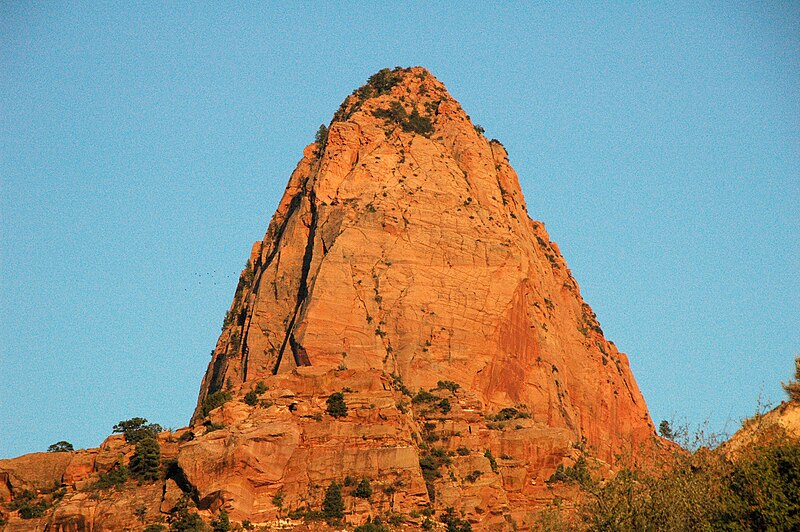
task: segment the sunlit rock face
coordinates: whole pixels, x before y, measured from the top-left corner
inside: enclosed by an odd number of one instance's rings
[[[48,523],[51,530],[120,530],[170,518],[184,495],[207,522],[225,510],[233,521],[297,525],[290,512],[304,507],[319,509],[327,486],[340,482],[348,521],[357,524],[388,512],[400,513],[410,526],[421,525],[426,507],[437,513],[452,506],[477,529],[532,525],[537,510],[556,496],[570,496],[570,486],[545,484],[559,464],[569,465],[584,452],[601,471],[613,469],[618,456],[636,460],[654,448],[654,428],[625,356],[606,338],[557,247],[540,223],[530,219],[517,177],[500,142],[487,139],[437,79],[422,67],[381,71],[345,100],[329,126],[305,150],[263,240],[254,244],[203,382],[190,428],[160,435],[166,480],[138,485],[129,481],[124,490],[86,491],[101,474],[129,461],[135,449],[115,435],[101,449],[0,461],[0,496],[7,500],[27,489],[39,490],[57,484],[68,489],[64,498],[41,518],[23,521],[11,512],[9,527]],[[373,491],[369,498],[356,497],[356,483],[368,479]]]

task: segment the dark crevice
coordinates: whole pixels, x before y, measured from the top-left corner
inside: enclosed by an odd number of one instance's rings
[[[211,380],[208,387],[207,396],[217,391],[221,390],[224,385],[224,376],[227,369],[227,361],[225,353],[218,353],[213,361],[213,368],[211,372]]]
[[[299,351],[295,347],[296,343],[292,332],[301,309],[309,293],[308,282],[308,278],[312,262],[317,223],[317,211],[315,194],[312,189],[309,193],[309,204],[311,217],[307,242],[303,260],[301,275],[296,302],[295,308],[287,328],[284,340],[282,344],[273,370],[273,374],[277,374],[279,368],[287,346],[291,341],[291,346],[295,360],[298,366],[306,366],[311,365],[308,357],[303,349],[304,356],[298,356]]]
[[[193,486],[176,460],[169,463],[165,474],[166,479],[172,479],[181,490],[181,491],[189,496],[195,504],[199,504],[199,492],[195,486]]]

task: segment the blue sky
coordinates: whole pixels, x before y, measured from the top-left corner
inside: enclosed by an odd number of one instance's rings
[[[545,222],[609,337],[627,354],[655,421],[670,419],[731,431],[761,403],[783,399],[779,381],[789,379],[800,343],[800,58],[800,6],[796,3],[528,3],[463,4],[415,2],[291,3],[5,3],[0,6],[0,337],[0,458],[38,451],[63,438],[80,447],[97,446],[117,421],[139,415],[172,428],[187,424],[206,365],[252,242],[261,239],[290,173],[321,122],[327,123],[343,98],[381,67],[421,65],[431,69],[489,136],[502,140],[521,179],[532,217]]]

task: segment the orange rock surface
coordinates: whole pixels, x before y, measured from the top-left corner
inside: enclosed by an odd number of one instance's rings
[[[485,138],[441,83],[422,67],[381,72],[345,100],[322,141],[307,146],[262,241],[255,243],[203,381],[191,428],[195,439],[171,443],[178,465],[147,511],[170,511],[180,491],[190,494],[207,518],[224,508],[234,521],[279,524],[294,509],[319,506],[325,488],[333,481],[368,478],[374,489],[370,500],[353,497],[354,486],[343,487],[348,521],[357,524],[390,511],[404,515],[409,527],[420,525],[419,511],[455,507],[476,527],[501,529],[532,524],[536,510],[556,494],[545,482],[559,463],[570,464],[582,451],[609,469],[618,455],[637,456],[654,445],[654,428],[625,356],[606,338],[557,247],[540,223],[530,219],[516,175],[500,142]],[[51,464],[60,482],[78,483],[91,463],[91,451],[64,464]],[[347,416],[329,416],[326,400],[334,392],[343,392]],[[65,497],[66,505],[90,523],[88,503]],[[233,398],[215,409],[213,401],[226,392]],[[441,458],[434,473],[429,468],[431,456]],[[8,461],[0,461],[0,476],[9,468]],[[284,494],[281,508],[274,503],[277,493]]]

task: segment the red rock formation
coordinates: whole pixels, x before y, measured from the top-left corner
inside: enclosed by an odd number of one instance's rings
[[[616,454],[636,455],[653,443],[654,428],[625,356],[607,341],[554,242],[550,240],[542,224],[529,218],[518,180],[501,143],[486,139],[440,82],[421,67],[381,72],[345,100],[322,141],[307,146],[262,242],[254,244],[203,383],[192,422],[193,440],[174,444],[177,462],[152,511],[171,511],[181,491],[189,493],[207,517],[224,507],[234,519],[273,524],[293,509],[319,506],[326,485],[350,478],[372,480],[372,499],[353,498],[353,485],[343,489],[351,523],[393,510],[420,525],[419,511],[455,507],[479,528],[531,524],[536,509],[555,494],[544,482],[561,462],[570,463],[581,451],[610,468]],[[343,390],[348,415],[337,418],[327,413],[326,398]],[[82,477],[88,458],[66,465],[60,480]],[[74,514],[86,521],[86,504],[68,499]],[[275,505],[277,493],[283,494],[282,508]]]

